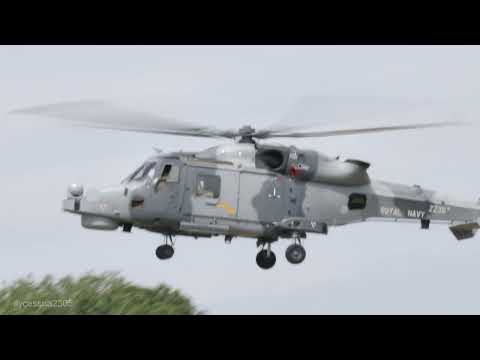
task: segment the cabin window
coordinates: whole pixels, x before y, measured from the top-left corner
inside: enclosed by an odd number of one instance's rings
[[[221,181],[220,176],[212,175],[198,174],[196,180],[196,195],[211,198],[218,198],[220,194],[220,187]]]
[[[362,194],[354,193],[349,196],[348,207],[351,210],[365,209],[367,200],[366,195]]]

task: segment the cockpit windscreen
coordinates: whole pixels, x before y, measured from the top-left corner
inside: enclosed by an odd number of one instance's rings
[[[155,168],[156,162],[145,162],[130,175],[125,179],[121,182],[124,183],[128,183],[134,181],[140,181],[144,180],[147,176],[151,178],[153,178],[155,172]]]

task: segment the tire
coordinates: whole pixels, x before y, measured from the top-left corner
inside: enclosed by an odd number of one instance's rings
[[[270,250],[270,256],[267,256],[267,250],[262,250],[257,254],[256,258],[256,262],[259,267],[265,270],[272,268],[275,265],[276,261],[276,257],[274,252]]]
[[[174,254],[174,248],[170,245],[165,244],[158,247],[157,246],[156,252],[156,256],[161,260],[165,260],[171,258]]]
[[[285,254],[288,262],[292,264],[299,264],[303,262],[305,260],[306,254],[304,247],[298,244],[292,244],[286,249],[286,253]]]

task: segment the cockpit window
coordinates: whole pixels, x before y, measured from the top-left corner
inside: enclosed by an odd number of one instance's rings
[[[154,181],[156,181],[155,190],[157,192],[162,188],[163,184],[170,183],[178,183],[179,181],[179,176],[180,170],[179,166],[170,164],[165,164],[165,165],[159,178]]]
[[[151,178],[153,178],[155,172],[155,168],[156,162],[147,162],[140,167],[131,175],[127,178],[127,182],[134,181],[139,181],[144,179],[147,175]]]
[[[149,169],[147,173],[146,173],[148,178],[151,180],[153,180],[155,172],[155,164],[153,164],[153,166]]]
[[[161,175],[160,181],[166,181],[171,170],[172,166],[171,164],[166,164],[164,168]]]

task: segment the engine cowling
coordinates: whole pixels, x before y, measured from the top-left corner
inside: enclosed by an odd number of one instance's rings
[[[255,166],[258,168],[264,168],[276,172],[284,174],[287,172],[287,167],[290,154],[289,148],[280,146],[275,146],[264,145],[257,147],[255,157]]]
[[[289,148],[285,147],[265,146],[258,150],[256,156],[256,166],[268,169],[272,171],[290,176],[300,180],[339,185],[350,186],[368,184],[370,181],[367,171],[370,165],[364,161],[348,159],[342,160],[330,158],[313,150],[301,150],[294,147]]]

